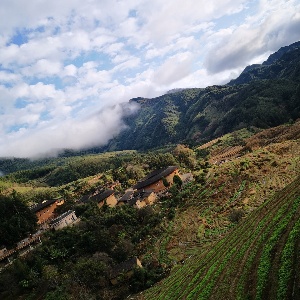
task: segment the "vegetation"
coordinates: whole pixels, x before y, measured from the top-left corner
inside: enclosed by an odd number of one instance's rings
[[[0,170],[8,175],[0,178],[0,243],[10,247],[35,229],[36,220],[26,204],[39,203],[45,200],[62,197],[66,203],[55,210],[58,215],[72,208],[81,220],[76,226],[55,232],[50,231],[43,235],[41,244],[27,254],[17,252],[14,261],[0,269],[0,299],[125,299],[129,294],[136,299],[262,299],[300,299],[298,270],[299,260],[300,148],[300,123],[294,120],[299,117],[299,51],[294,46],[280,51],[261,66],[248,67],[238,80],[224,86],[215,86],[204,89],[185,89],[153,99],[135,99],[141,106],[139,113],[128,121],[131,129],[110,143],[109,149],[143,149],[145,153],[132,150],[98,153],[99,149],[92,149],[84,153],[68,151],[58,158],[32,161],[24,159],[4,159],[0,161]],[[167,190],[153,205],[138,210],[128,205],[110,208],[106,205],[99,209],[95,203],[82,204],[79,200],[113,186],[117,198],[152,170],[171,165],[178,165],[182,173],[192,173],[194,181],[189,181],[174,175],[172,186],[164,179]],[[117,286],[110,283],[111,271],[120,263],[132,257],[139,257],[144,267],[135,269],[130,279],[121,273]],[[263,130],[283,122],[287,124]]]
[[[131,257],[139,255],[139,245],[148,235],[160,232],[159,225],[162,219],[162,215],[149,208],[138,210],[128,206],[112,209],[108,208],[101,210],[90,204],[87,209],[81,216],[83,221],[80,226],[49,233],[45,237],[42,245],[32,252],[27,260],[16,260],[14,264],[0,274],[0,291],[1,299],[8,297],[15,298],[19,294],[25,294],[29,297],[37,297],[42,294],[46,298],[53,294],[57,289],[70,291],[67,299],[76,299],[77,292],[97,295],[109,299],[103,296],[110,291],[109,274],[115,265]],[[151,270],[151,261],[149,261],[146,271],[148,280],[160,279],[164,271]],[[121,291],[113,291],[121,297],[126,296],[129,292],[128,287],[124,286]],[[140,288],[144,286],[143,282],[139,282]],[[70,292],[74,286],[74,292]]]
[[[172,94],[168,94],[152,99],[146,99],[140,98],[132,100],[140,104],[140,109],[135,116],[126,119],[128,129],[122,134],[115,138],[106,149],[112,150],[133,149],[142,150],[151,149],[165,145],[184,143],[192,146],[240,129],[253,127],[262,128],[272,127],[295,120],[300,117],[299,94],[300,65],[299,58],[299,42],[279,52],[276,59],[270,59],[267,64],[260,65],[255,68],[247,69],[236,81],[231,81],[228,85],[208,87],[204,89],[185,89]]]
[[[37,220],[34,214],[30,210],[26,204],[22,200],[22,196],[14,192],[9,196],[4,196],[0,194],[0,245],[5,245],[10,247],[19,241],[24,237],[30,233],[33,233],[36,228],[36,224]]]
[[[299,212],[300,191],[299,187],[300,177],[298,179],[263,205],[249,216],[226,237],[205,253],[196,254],[179,269],[175,269],[167,279],[159,286],[152,288],[145,293],[145,299],[221,299],[225,294],[227,299],[277,299],[297,299],[298,295],[292,287],[299,284],[296,267],[299,263],[299,258],[297,252],[297,235],[299,228],[298,216]]]

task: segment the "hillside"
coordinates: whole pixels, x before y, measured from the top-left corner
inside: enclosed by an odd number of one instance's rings
[[[227,236],[204,253],[196,254],[185,261],[184,265],[173,269],[171,276],[145,293],[143,299],[222,299],[226,294],[226,299],[299,299],[299,288],[300,280],[298,275],[299,255],[299,240],[300,224],[299,220],[300,212],[299,206],[300,200],[300,178],[298,177],[295,181],[273,196],[244,220]]]
[[[181,292],[189,294],[192,290],[205,285],[200,275],[194,279],[192,288],[186,280],[194,278],[194,271],[201,267],[207,253],[221,253],[213,256],[225,265],[229,260],[234,266],[234,258],[231,252],[218,252],[219,242],[228,235],[239,234],[240,227],[245,229],[241,234],[246,236],[246,228],[250,228],[257,210],[263,212],[262,208],[283,189],[299,176],[300,163],[299,122],[265,130],[241,129],[191,149],[183,145],[148,153],[129,151],[70,158],[58,164],[53,160],[51,164],[13,173],[1,179],[2,194],[8,194],[15,190],[21,195],[20,199],[29,203],[39,203],[45,199],[60,197],[65,198],[65,204],[60,207],[59,214],[73,208],[83,221],[80,226],[45,235],[43,243],[25,259],[20,259],[0,273],[0,292],[2,299],[21,299],[25,297],[33,299],[46,299],[63,295],[64,299],[124,299],[130,294],[136,293],[153,286],[144,294],[145,299],[151,299],[157,296],[163,299],[178,299],[168,285],[169,280],[178,280],[176,273],[183,280]],[[98,190],[115,185],[116,195],[121,196],[125,189],[133,185],[152,170],[169,165],[179,165],[182,173],[192,171],[195,181],[180,187],[172,188],[153,205],[140,210],[127,205],[115,208],[97,209],[94,205],[81,205],[79,201],[87,195],[93,195]],[[109,281],[109,275],[116,265],[124,260],[135,256],[139,257],[144,268],[136,271],[131,279],[113,287]],[[221,278],[217,280],[224,293],[234,293],[223,288],[224,283]],[[213,285],[211,297],[220,297]],[[289,189],[285,189],[281,194],[288,194]],[[171,277],[167,277],[171,269]],[[248,281],[244,283],[248,289]],[[269,218],[266,222],[273,223]]]
[[[166,244],[165,237],[159,240],[155,246],[156,249],[165,249],[171,259],[177,261],[183,260],[196,253],[211,246],[212,242],[221,239],[232,227],[240,216],[249,214],[275,194],[293,181],[299,174],[300,160],[300,146],[299,139],[294,139],[299,132],[300,122],[293,125],[285,125],[262,131],[254,135],[244,130],[226,135],[206,145],[206,157],[211,163],[207,169],[202,166],[200,170],[193,170],[195,178],[201,184],[195,184],[189,189],[182,191],[176,216],[173,222],[168,224],[169,232]],[[198,154],[202,154],[204,144],[196,150]],[[255,146],[258,140],[263,141],[264,146]],[[276,139],[281,139],[280,143],[276,143]],[[220,152],[225,155],[220,159]]]
[[[82,221],[74,227],[46,233],[41,244],[23,258],[21,253],[16,254],[14,263],[3,266],[0,275],[0,298],[7,299],[124,299],[130,295],[132,299],[225,299],[262,299],[300,299],[300,281],[296,268],[299,264],[300,202],[300,119],[300,81],[299,42],[278,51],[261,66],[251,66],[237,79],[244,82],[198,89],[176,90],[155,99],[134,99],[141,107],[136,115],[127,120],[128,130],[110,142],[109,149],[136,149],[95,154],[92,149],[87,154],[74,152],[71,156],[32,161],[24,159],[1,159],[0,167],[7,175],[0,178],[0,197],[6,201],[16,199],[27,205],[42,203],[49,199],[64,198],[64,204],[58,207],[55,216],[73,209]],[[140,209],[128,204],[114,207],[100,206],[84,200],[96,197],[107,189],[112,189],[119,200],[126,190],[154,171],[168,166],[178,166],[181,174],[192,174],[193,181],[174,185],[159,196],[157,201]],[[132,277],[126,278],[116,285],[111,285],[111,273],[121,263],[138,257],[144,268],[135,270]],[[20,211],[15,217],[20,228]]]
[[[242,72],[238,78],[232,80],[227,84],[231,85],[235,85],[248,83],[255,80],[270,79],[278,79],[285,78],[294,79],[298,77],[300,70],[298,65],[293,63],[298,60],[299,62],[299,56],[300,42],[296,42],[288,46],[282,47],[276,52],[270,55],[268,59],[260,65],[258,64],[249,66]]]
[[[128,117],[125,121],[129,128],[112,140],[106,149],[114,150],[131,149],[145,150],[165,145],[185,142],[194,145],[204,142],[242,128],[248,128],[252,127],[263,128],[273,127],[296,119],[300,117],[300,49],[299,42],[283,48],[271,55],[269,59],[263,64],[247,68],[236,80],[231,81],[228,85],[208,87],[204,89],[186,89],[152,99],[137,98],[130,100],[140,104],[140,109],[136,115]]]
[[[249,133],[242,131],[224,136],[201,147],[209,151],[208,158],[215,163],[223,149],[236,149],[238,141],[251,150],[240,151],[237,156],[228,155],[210,167],[205,186],[182,198],[184,202],[178,211],[170,231],[170,237],[166,246],[170,256],[177,261],[169,277],[134,299],[224,299],[225,294],[227,299],[299,299],[299,279],[297,268],[299,264],[299,255],[300,211],[299,206],[300,198],[299,158],[300,154],[299,130],[300,122],[293,125],[285,125],[262,131],[249,137]]]

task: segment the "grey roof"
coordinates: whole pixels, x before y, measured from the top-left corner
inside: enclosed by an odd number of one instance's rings
[[[91,196],[89,195],[83,195],[80,200],[82,203],[88,203],[90,201],[89,197]]]
[[[36,205],[31,207],[32,208],[30,208],[32,212],[37,212],[41,210],[46,207],[47,207],[51,205],[57,201],[56,199],[51,199],[53,200],[49,200]]]
[[[94,195],[90,197],[90,201],[94,201],[98,203],[104,200],[110,196],[110,195],[114,194],[114,190],[108,189],[101,193]]]
[[[179,168],[176,166],[167,166],[169,167],[157,170],[156,170],[147,175],[143,180],[139,182],[134,186],[132,187],[135,189],[141,189],[158,181],[167,176]]]
[[[132,200],[132,198],[134,194],[134,190],[130,190],[126,192],[125,193],[118,201],[119,202],[128,202],[131,198]]]
[[[51,221],[50,224],[51,225],[52,225],[59,222],[69,215],[73,213],[75,213],[75,211],[70,210],[62,214],[56,218]]]
[[[138,200],[142,200],[148,197],[152,192],[153,191],[145,191],[141,192],[135,192],[133,197],[128,201],[128,204],[132,206],[135,205]]]

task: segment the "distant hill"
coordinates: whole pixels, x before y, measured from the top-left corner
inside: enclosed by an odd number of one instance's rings
[[[105,150],[116,150],[131,149],[144,150],[176,143],[198,144],[238,129],[251,127],[266,128],[277,126],[284,123],[295,120],[300,117],[300,42],[283,48],[271,55],[267,61],[261,65],[248,66],[238,78],[223,86],[212,86],[202,89],[198,88],[179,90],[153,99],[137,98],[130,100],[140,104],[140,109],[136,114],[125,119],[128,128],[109,143]]]

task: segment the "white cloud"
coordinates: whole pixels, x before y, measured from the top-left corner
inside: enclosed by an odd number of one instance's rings
[[[206,59],[206,67],[210,72],[215,73],[229,69],[233,69],[241,66],[245,66],[256,56],[264,55],[266,52],[275,51],[282,46],[299,40],[300,24],[300,5],[298,4],[296,9],[280,0],[276,1],[268,1],[262,0],[260,8],[263,10],[259,13],[259,17],[248,18],[248,23],[245,23],[224,35],[223,39],[219,40],[219,43],[212,48]],[[213,38],[218,40],[218,36],[214,34]]]
[[[185,77],[191,73],[192,71],[192,54],[188,52],[184,53],[181,53],[174,56],[170,58],[161,66],[158,69],[153,75],[153,82],[164,85],[168,85],[181,79]]]
[[[12,73],[4,71],[0,71],[0,83],[15,83],[21,80],[21,77],[19,75]]]
[[[45,78],[51,76],[59,75],[62,71],[62,65],[60,62],[47,60],[48,59],[40,59],[33,65],[22,68],[21,71],[24,76],[29,77]]]
[[[123,112],[119,104],[135,97],[154,97],[172,88],[197,87],[225,83],[235,76],[249,63],[260,62],[270,53],[299,39],[300,9],[298,0],[256,0],[219,1],[189,0],[152,0],[93,0],[87,1],[65,0],[58,5],[54,1],[32,0],[23,5],[21,0],[3,0],[1,4],[0,23],[0,155],[26,156],[66,147],[79,148],[104,143],[121,129]]]
[[[10,134],[4,139],[0,139],[0,156],[6,156],[9,154],[10,156],[31,157],[39,156],[44,154],[51,155],[56,155],[64,148],[80,149],[94,146],[103,145],[115,135],[117,135],[124,127],[120,117],[127,111],[122,106],[118,105],[119,106],[109,107],[102,111],[92,114],[86,118],[80,120],[68,119],[62,122],[56,123],[53,122],[44,127],[42,126],[34,130],[30,131],[23,128],[17,132]],[[127,106],[127,109],[132,110],[137,108],[133,106]]]

